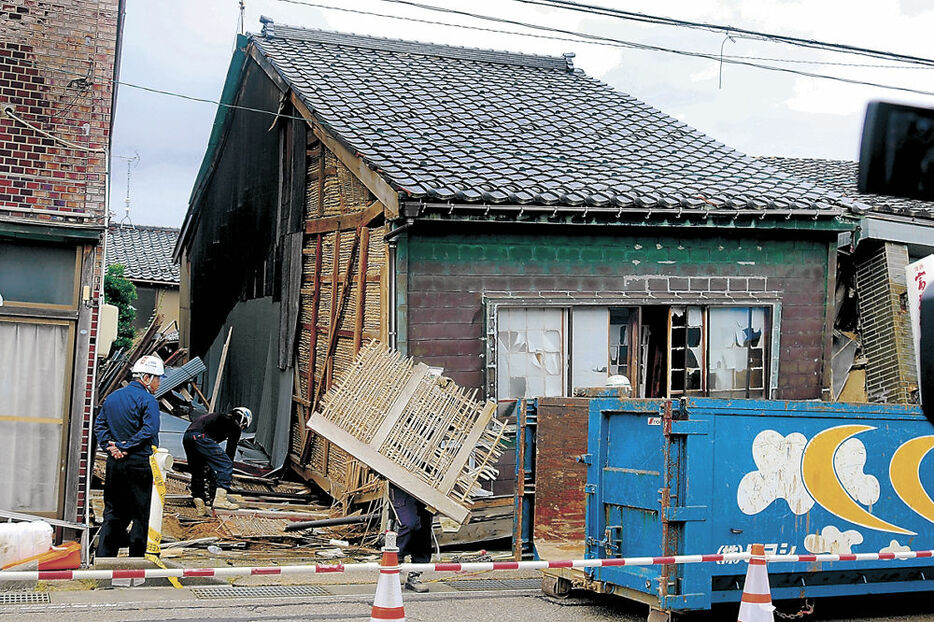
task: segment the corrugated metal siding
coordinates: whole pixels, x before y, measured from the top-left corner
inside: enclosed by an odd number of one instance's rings
[[[868,360],[866,377],[867,393],[870,401],[904,403],[910,402],[912,390],[917,384],[908,312],[902,308],[902,301],[907,291],[905,268],[910,260],[905,245],[886,243],[857,263],[856,281],[859,300],[860,332],[863,351]]]

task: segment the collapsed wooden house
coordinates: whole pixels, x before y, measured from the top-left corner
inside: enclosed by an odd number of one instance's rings
[[[838,232],[852,230],[860,204],[759,163],[573,68],[572,55],[554,58],[373,38],[266,24],[262,34],[238,38],[215,124],[176,249],[182,268],[182,342],[215,369],[229,328],[234,330],[219,405],[247,404],[256,412],[257,439],[274,458],[339,498],[368,499],[368,473],[347,454],[306,431],[306,420],[367,340],[378,339],[498,403],[498,416],[512,420],[518,398],[571,395],[574,387],[603,385],[609,373],[630,376],[637,397],[711,396],[810,399],[830,396],[833,298]],[[508,453],[488,494],[512,497],[515,472]]]

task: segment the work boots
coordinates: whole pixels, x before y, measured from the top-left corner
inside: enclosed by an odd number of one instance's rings
[[[218,487],[213,504],[214,509],[238,510],[240,506],[238,504],[231,502],[228,498],[227,490]]]
[[[410,590],[416,593],[425,593],[429,591],[427,586],[420,581],[421,572],[408,572],[404,586],[405,589]]]
[[[197,511],[198,515],[203,516],[210,516],[211,514],[207,508],[204,500],[198,497],[194,497],[193,500],[194,505]]]

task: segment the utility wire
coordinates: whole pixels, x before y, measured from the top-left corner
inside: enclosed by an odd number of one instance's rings
[[[725,25],[684,20],[629,11],[596,5],[581,3],[570,0],[512,0],[520,3],[564,9],[584,13],[615,17],[627,20],[662,25],[703,30],[789,44],[804,47],[873,57],[934,66],[934,59],[907,55],[845,44],[831,43],[818,40],[757,31]]]
[[[436,26],[442,26],[482,32],[520,36],[536,39],[559,41],[581,44],[586,44],[618,48],[623,47],[630,48],[613,42],[582,39],[577,37],[537,34],[514,30],[508,30],[418,18],[344,7],[334,6],[306,0],[277,0],[281,2],[334,11]],[[724,55],[724,59],[750,60],[761,61],[863,68],[894,69],[934,69],[934,66],[913,64],[893,65],[884,65],[865,63],[852,63],[828,61],[733,55]]]
[[[867,86],[931,96],[934,92],[907,87],[897,86],[830,75],[803,71],[752,62],[721,57],[717,54],[682,50],[647,44],[633,42],[606,36],[597,35],[559,28],[534,24],[511,19],[473,13],[466,11],[426,4],[410,0],[379,0],[383,2],[387,2],[459,15],[472,18],[509,24],[534,29],[565,34],[597,41],[603,41],[622,47],[641,50],[656,51],[706,59],[721,62],[802,76],[858,85]],[[306,4],[301,0],[278,0],[298,4]]]

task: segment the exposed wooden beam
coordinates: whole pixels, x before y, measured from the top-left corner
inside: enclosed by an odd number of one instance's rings
[[[314,134],[344,165],[348,167],[361,182],[382,202],[386,209],[387,218],[394,219],[399,216],[399,204],[397,192],[375,171],[368,166],[359,154],[354,153],[328,132],[317,120],[301,99],[292,91],[291,100],[294,106],[310,125]]]
[[[384,213],[384,207],[380,201],[375,201],[363,211],[313,219],[306,221],[305,233],[310,234],[323,233],[335,231],[353,230],[361,226],[365,226],[377,217]]]
[[[365,313],[366,297],[366,288],[368,261],[368,254],[370,238],[370,230],[366,227],[361,227],[360,258],[357,282],[357,305],[355,310],[353,344],[354,357],[359,353],[362,337]]]

